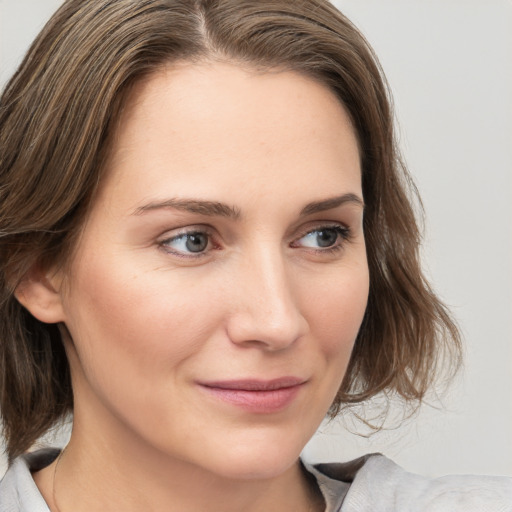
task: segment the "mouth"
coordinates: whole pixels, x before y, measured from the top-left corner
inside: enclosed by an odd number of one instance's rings
[[[213,398],[252,413],[268,414],[278,412],[287,408],[294,400],[303,388],[307,381],[297,377],[284,377],[270,380],[250,379],[205,382],[199,383],[200,388]]]

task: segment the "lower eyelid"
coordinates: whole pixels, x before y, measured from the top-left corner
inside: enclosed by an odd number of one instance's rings
[[[215,242],[214,236],[209,230],[205,229],[192,228],[182,230],[171,236],[168,236],[156,242],[159,248],[169,254],[186,259],[192,259],[206,256],[213,250],[219,249],[219,244]],[[320,253],[333,252],[343,247],[345,242],[351,238],[351,230],[347,226],[337,224],[335,225],[322,225],[306,231],[291,243],[292,247],[299,247]],[[205,250],[198,252],[190,252],[173,249],[170,244],[180,239],[194,234],[205,234],[208,238],[208,244]],[[332,246],[323,247],[305,246],[301,246],[298,242],[305,237],[323,230],[334,230],[338,234],[338,238]]]
[[[193,229],[185,230],[177,233],[173,236],[168,236],[161,240],[157,241],[157,245],[168,254],[172,254],[184,258],[196,258],[208,254],[215,246],[212,235],[207,230]],[[208,245],[204,251],[196,252],[187,252],[171,248],[170,244],[188,236],[194,235],[195,234],[204,234],[208,239]]]
[[[294,243],[302,239],[311,234],[324,230],[334,230],[338,234],[342,241],[349,239],[351,235],[350,229],[344,226],[338,225],[326,225],[324,226],[320,226],[316,228],[308,230],[303,234],[297,238],[296,238]]]

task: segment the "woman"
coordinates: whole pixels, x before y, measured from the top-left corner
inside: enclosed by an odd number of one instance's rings
[[[40,35],[5,91],[0,104],[0,169],[2,417],[11,466],[0,487],[0,510],[60,511],[103,510],[249,511],[426,510],[435,499],[448,510],[483,510],[482,504],[496,508],[512,498],[511,484],[505,479],[451,478],[434,483],[407,474],[380,455],[343,465],[313,468],[301,464],[298,455],[325,415],[383,392],[420,402],[438,370],[457,365],[460,343],[456,327],[423,278],[418,262],[418,233],[409,196],[410,181],[396,154],[388,96],[376,61],[361,35],[332,5],[322,1],[264,1],[74,0],[65,2]],[[41,435],[72,411],[74,423],[70,442],[62,452],[42,451],[23,456]]]

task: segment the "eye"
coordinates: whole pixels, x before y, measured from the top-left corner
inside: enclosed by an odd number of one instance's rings
[[[297,246],[315,249],[320,251],[325,250],[333,250],[341,247],[343,241],[349,238],[349,229],[341,226],[324,226],[310,231],[293,243],[293,246]]]
[[[182,256],[201,255],[211,248],[211,242],[210,235],[203,231],[190,231],[188,232],[184,232],[160,242],[160,245],[167,251]]]

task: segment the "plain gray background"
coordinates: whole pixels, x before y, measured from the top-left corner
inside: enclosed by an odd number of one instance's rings
[[[393,90],[403,152],[422,194],[427,215],[424,260],[429,275],[439,293],[452,308],[464,331],[466,347],[466,368],[450,391],[400,428],[381,432],[367,439],[346,432],[355,427],[350,419],[323,427],[304,452],[309,460],[345,460],[366,452],[382,451],[409,469],[429,475],[452,473],[483,473],[512,475],[512,98],[512,1],[501,0],[339,0],[334,2],[362,30],[377,52]],[[0,88],[12,73],[33,38],[61,2],[57,0],[0,0]]]

